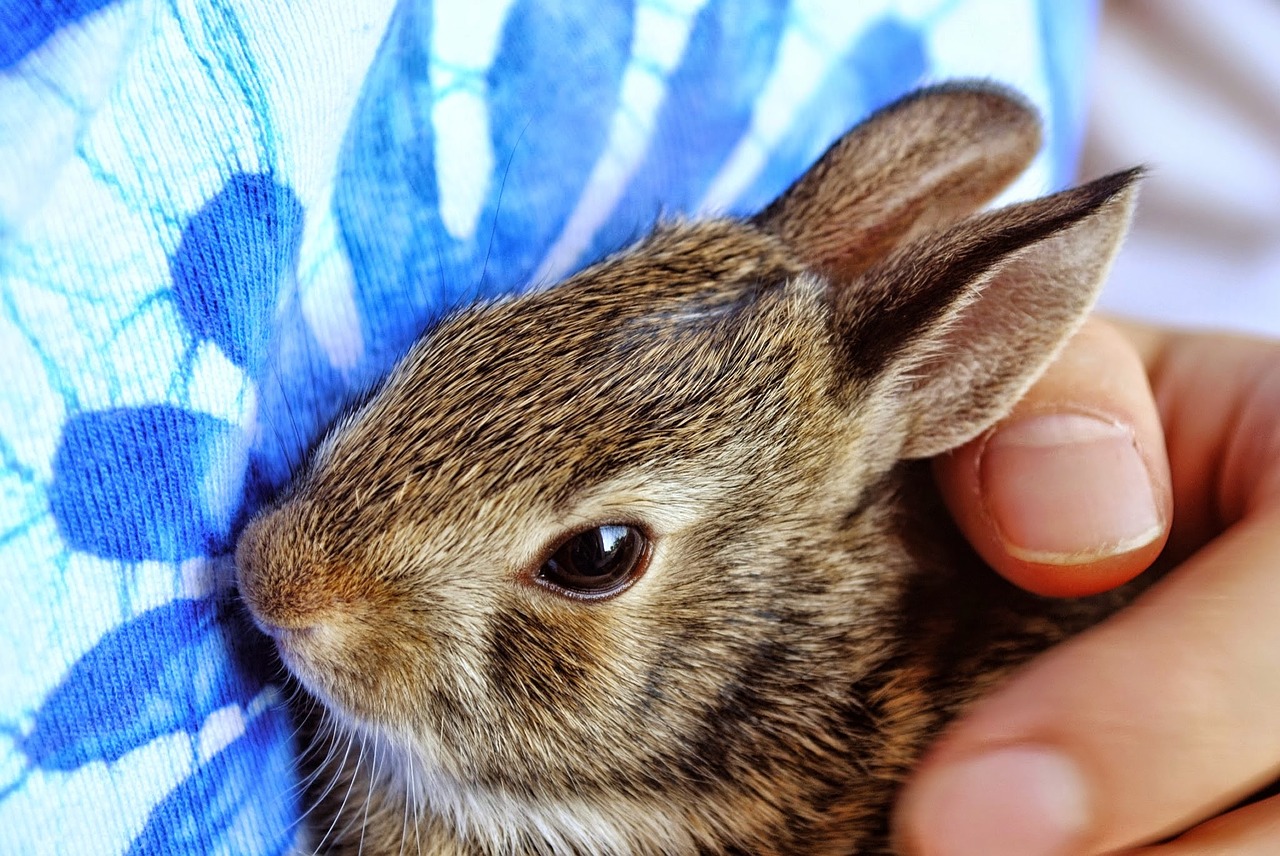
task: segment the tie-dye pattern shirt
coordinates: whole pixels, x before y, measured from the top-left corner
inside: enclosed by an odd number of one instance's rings
[[[920,83],[960,76],[993,77],[1023,90],[1045,111],[1048,147],[1012,193],[1029,196],[1067,181],[1074,158],[1094,6],[1050,0],[607,0],[403,0],[271,2],[252,0],[0,0],[0,852],[19,854],[279,854],[291,846],[299,813],[290,726],[257,637],[230,608],[228,555],[242,520],[280,485],[325,424],[449,306],[556,279],[639,235],[661,214],[755,210],[803,170],[834,138],[871,110]]]

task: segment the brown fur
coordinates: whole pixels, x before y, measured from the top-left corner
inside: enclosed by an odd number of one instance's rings
[[[1117,599],[1058,604],[1017,591],[980,566],[952,529],[921,464],[909,462],[976,437],[1009,409],[1087,312],[1128,221],[1133,173],[990,214],[968,216],[1023,168],[1037,145],[1036,119],[1020,100],[985,85],[928,89],[885,110],[835,145],[810,173],[756,219],[671,225],[553,289],[459,312],[418,343],[372,399],[333,430],[285,496],[248,526],[236,551],[241,594],[294,673],[331,714],[328,725],[310,721],[314,844],[329,852],[456,854],[838,854],[886,852],[887,809],[897,784],[947,717],[1019,662],[1115,607]],[[653,538],[649,570],[622,595],[590,604],[560,596],[533,581],[546,550],[581,527],[621,522],[642,526]]]

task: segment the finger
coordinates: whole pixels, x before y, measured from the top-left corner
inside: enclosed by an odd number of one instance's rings
[[[1199,552],[1125,612],[1042,656],[1007,686],[976,704],[930,753],[901,799],[897,823],[908,852],[932,856],[1074,854],[1097,854],[1167,836],[1226,808],[1280,775],[1280,729],[1275,727],[1280,703],[1280,673],[1274,661],[1280,646],[1280,574],[1272,573],[1280,552],[1280,509],[1274,506],[1247,519]]]
[[[1204,823],[1169,843],[1125,852],[1124,856],[1274,856],[1280,852],[1280,798],[1273,798],[1231,812]]]
[[[1251,512],[1272,501],[1280,501],[1280,345],[1276,341],[1231,334],[1172,333],[1132,322],[1116,322],[1116,327],[1133,343],[1147,366],[1166,433],[1176,515],[1169,545],[1174,557],[1184,557]]]
[[[1095,593],[1125,582],[1145,569],[1159,554],[1167,534],[1172,505],[1170,479],[1161,425],[1143,362],[1135,348],[1115,326],[1096,318],[1089,320],[1039,382],[992,432],[933,462],[942,495],[963,533],[987,563],[1015,584],[1039,594],[1071,596]]]

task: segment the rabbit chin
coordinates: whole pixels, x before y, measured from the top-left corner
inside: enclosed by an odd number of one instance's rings
[[[695,852],[699,844],[687,829],[688,818],[670,813],[661,805],[637,801],[612,792],[594,800],[573,794],[559,800],[547,795],[518,794],[461,780],[426,757],[427,750],[415,741],[405,742],[380,730],[333,723],[338,727],[334,742],[341,753],[349,735],[354,739],[363,764],[368,764],[367,793],[350,793],[349,810],[358,818],[368,799],[404,818],[405,841],[413,842],[416,827],[447,828],[460,845],[482,848],[484,853],[572,853]]]

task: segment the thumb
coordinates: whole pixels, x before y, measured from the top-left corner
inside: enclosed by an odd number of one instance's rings
[[[1161,426],[1143,363],[1133,345],[1114,326],[1092,317],[1007,418],[985,435],[934,461],[939,490],[964,534],[987,563],[1012,582],[1035,593],[1057,596],[1079,596],[1109,589],[1136,576],[1157,557],[1167,537],[1171,512],[1170,475]]]

